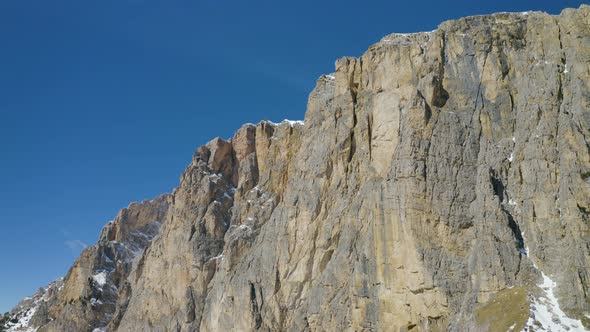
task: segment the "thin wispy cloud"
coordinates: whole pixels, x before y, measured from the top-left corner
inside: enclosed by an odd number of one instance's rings
[[[76,240],[68,240],[63,243],[73,252],[76,253],[78,253],[88,247],[88,245],[82,241],[80,240],[74,239]]]

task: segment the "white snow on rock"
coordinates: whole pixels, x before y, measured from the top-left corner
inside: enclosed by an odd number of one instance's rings
[[[40,288],[33,296],[25,297],[9,314],[9,321],[2,326],[0,328],[4,327],[6,332],[34,332],[38,329],[29,325],[32,318],[35,314],[41,304],[49,300],[50,296],[50,292],[52,292],[63,288],[63,278],[60,278],[50,283],[47,287]]]
[[[210,258],[209,261],[216,260],[222,260],[224,256],[224,253],[223,252],[217,256]]]
[[[557,298],[555,297],[554,290],[557,284],[540,270],[543,278],[543,282],[537,285],[544,291],[544,296],[535,299],[531,304],[531,306],[534,318],[530,316],[527,322],[527,327],[534,328],[536,327],[535,331],[585,331],[581,321],[570,318],[561,310]],[[539,328],[535,323],[536,320],[542,325]]]
[[[36,306],[28,310],[25,314],[21,316],[15,324],[10,326],[6,331],[9,332],[33,332],[37,330],[30,327],[29,328],[29,323],[31,319],[36,311],[38,307]]]
[[[98,300],[95,298],[91,298],[90,301],[91,305],[99,305],[103,304],[103,302],[99,300]]]
[[[92,276],[93,280],[99,287],[103,287],[106,283],[107,276],[105,271],[102,271]]]
[[[294,120],[296,121],[292,120],[284,119],[282,122],[284,123],[285,122],[292,126],[297,125],[304,125],[304,121],[298,120]]]
[[[298,120],[291,120],[285,119],[280,123],[276,123],[269,121],[270,123],[274,125],[289,124],[291,127],[295,125],[304,125],[304,121]]]
[[[266,121],[271,124],[277,126],[283,124],[288,124],[292,126],[296,124],[303,125],[304,123],[304,121],[300,120],[293,120],[285,119],[278,123],[277,123],[267,120]]]
[[[557,285],[553,280],[542,271],[538,267],[529,255],[530,251],[527,245],[524,254],[528,256],[534,266],[541,274],[543,279],[542,283],[538,284],[543,293],[543,295],[533,299],[531,306],[531,314],[523,331],[544,331],[548,332],[565,331],[586,331],[580,320],[576,320],[568,317],[562,310],[556,297],[554,291]],[[524,232],[523,237],[524,240]]]

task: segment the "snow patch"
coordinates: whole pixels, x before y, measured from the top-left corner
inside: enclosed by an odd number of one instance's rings
[[[63,287],[63,277],[50,283],[47,287],[43,287],[36,293],[32,296],[28,296],[22,301],[10,312],[8,321],[2,327],[6,328],[5,332],[33,332],[38,329],[29,325],[31,320],[41,304],[48,301],[50,298],[50,291],[61,290]]]
[[[37,310],[37,306],[35,306],[27,311],[24,315],[21,316],[15,324],[10,326],[6,331],[9,332],[33,332],[37,330],[29,326],[29,323],[31,319]]]
[[[397,36],[401,36],[406,37],[418,35],[423,34],[431,34],[437,31],[437,29],[430,31],[413,32],[409,33],[393,33],[388,36],[390,36],[394,37]],[[389,39],[383,38],[382,41],[392,41]]]
[[[287,124],[291,126],[292,127],[295,125],[304,125],[304,121],[298,120],[294,120],[285,119],[280,122],[281,123],[276,123],[267,120],[267,122],[273,125],[274,126],[278,126],[283,124]]]
[[[107,276],[105,271],[102,271],[98,273],[93,275],[92,278],[95,283],[100,287],[103,287],[106,283]]]
[[[538,321],[542,325],[536,331],[561,331],[573,329],[573,331],[583,331],[583,326],[581,321],[569,318],[560,308],[557,298],[555,297],[554,290],[557,284],[540,270],[543,278],[543,282],[537,285],[543,290],[545,296],[537,298],[531,303],[531,306],[534,317],[529,317],[527,323],[527,327],[535,327],[535,321]]]
[[[292,120],[285,119],[281,122],[283,123],[287,123],[291,126],[298,125],[304,125],[304,121],[298,120],[294,120],[296,121]]]
[[[223,251],[220,255],[210,258],[209,261],[214,260],[222,260],[224,256]]]
[[[90,301],[91,305],[101,305],[103,302],[99,300],[98,300],[95,298],[91,298]]]
[[[526,245],[524,252],[530,259],[535,269],[541,273],[543,279],[542,283],[538,284],[544,295],[533,299],[531,306],[531,314],[523,331],[575,331],[584,331],[584,328],[580,320],[576,320],[568,317],[562,310],[556,297],[554,291],[557,285],[553,280],[542,271],[538,267],[529,255],[529,249]],[[522,236],[526,244],[523,231]]]

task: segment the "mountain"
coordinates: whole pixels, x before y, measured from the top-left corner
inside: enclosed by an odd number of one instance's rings
[[[434,32],[387,35],[358,58],[347,57],[337,60],[334,74],[321,76],[310,95],[304,122],[286,121],[276,124],[267,121],[241,126],[230,140],[214,139],[197,150],[173,193],[129,206],[104,228],[97,244],[84,250],[63,280],[59,280],[22,302],[2,321],[7,331],[498,331],[589,331],[590,325],[590,5],[552,16],[542,12],[502,13],[443,22]]]

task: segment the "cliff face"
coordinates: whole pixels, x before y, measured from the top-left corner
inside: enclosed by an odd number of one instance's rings
[[[66,276],[63,287],[43,303],[46,308],[29,327],[42,331],[83,330],[134,331],[407,331],[431,331],[582,330],[590,328],[590,7],[584,6],[553,16],[538,12],[493,14],[445,22],[434,32],[386,36],[359,58],[338,59],[335,74],[322,76],[310,96],[304,122],[246,124],[229,140],[216,139],[198,149],[173,194],[125,209],[114,222],[106,226],[98,245],[84,252]]]

